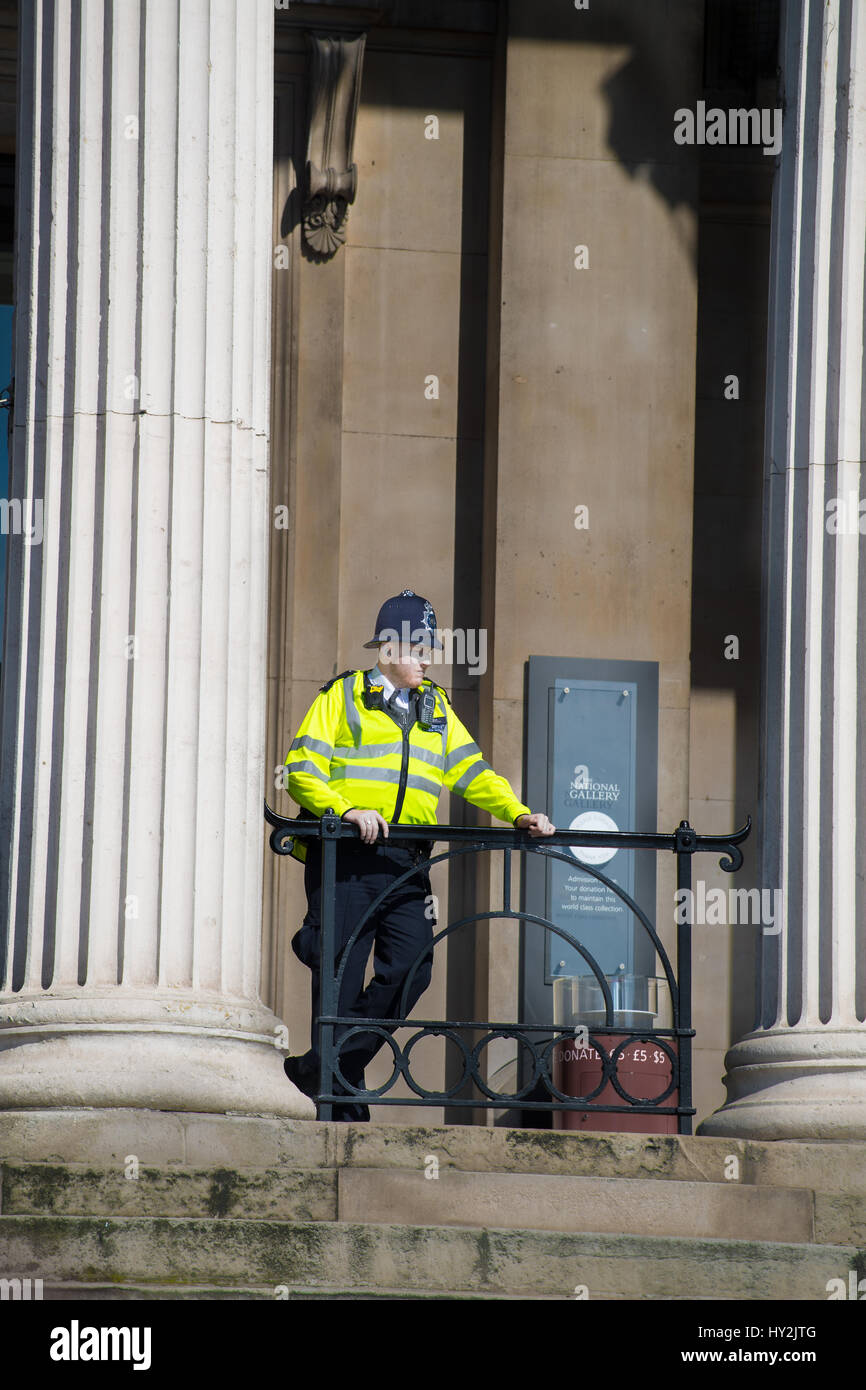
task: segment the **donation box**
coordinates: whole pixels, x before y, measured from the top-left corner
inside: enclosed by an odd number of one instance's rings
[[[555,1025],[573,1029],[576,1036],[559,1039],[553,1046],[551,1071],[554,1085],[567,1096],[583,1097],[595,1104],[621,1106],[633,1099],[674,1107],[678,1102],[678,1088],[671,1086],[677,1039],[640,1038],[640,1029],[671,1028],[670,990],[666,979],[622,974],[607,978],[614,1006],[612,1027],[624,1031],[600,1032],[606,1018],[601,988],[595,975],[560,979],[554,985]],[[677,1134],[677,1114],[620,1113],[577,1109],[553,1112],[553,1127],[557,1130],[615,1131]],[[626,1096],[621,1096],[610,1079],[604,1082],[604,1058],[600,1049],[615,1063],[614,1073]]]

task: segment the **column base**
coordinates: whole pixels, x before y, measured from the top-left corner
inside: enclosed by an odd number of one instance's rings
[[[120,1108],[315,1119],[315,1104],[294,1086],[283,1070],[285,1027],[262,1004],[212,1000],[200,995],[132,997],[94,994],[83,990],[77,996],[17,996],[0,999],[0,1111],[17,1110]]]
[[[728,1098],[723,1106],[696,1128],[697,1135],[764,1140],[866,1140],[866,1026],[840,1027],[810,1024],[803,1027],[761,1030],[747,1036],[727,1052],[725,1060]]]

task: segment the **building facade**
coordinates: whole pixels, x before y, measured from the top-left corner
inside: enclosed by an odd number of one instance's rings
[[[773,1138],[866,1136],[866,983],[861,839],[864,731],[856,694],[864,656],[859,527],[829,526],[833,499],[859,497],[863,434],[864,27],[854,1],[573,5],[550,0],[395,0],[274,4],[269,0],[39,0],[1,12],[0,111],[9,216],[7,299],[14,308],[14,408],[7,499],[42,501],[42,538],[8,531],[0,741],[0,1109],[129,1108],[313,1116],[283,1073],[281,1056],[307,1047],[309,979],[288,946],[304,908],[300,870],[266,849],[261,796],[291,815],[280,772],[292,734],[323,680],[359,664],[380,599],[407,586],[429,596],[447,628],[486,635],[484,670],[463,660],[437,674],[492,765],[519,789],[525,777],[526,665],[531,656],[653,662],[659,670],[657,827],[723,834],[754,818],[737,884],[781,892],[778,927],[711,922],[694,925],[695,1107],[704,1132]],[[439,950],[423,1017],[518,1019],[521,1006],[519,929],[495,921]],[[494,880],[480,864],[433,880],[450,918],[499,906]],[[665,945],[674,943],[674,858],[658,864],[655,915]],[[432,1039],[418,1075],[440,1085],[452,1062]],[[382,1111],[383,1121],[457,1118],[407,1107]],[[706,113],[743,111],[759,119],[712,129]],[[710,890],[729,882],[710,858],[695,867]],[[490,1049],[490,1077],[508,1074],[513,1057]],[[480,823],[456,797],[442,820]],[[380,1086],[391,1069],[380,1055],[367,1078]]]

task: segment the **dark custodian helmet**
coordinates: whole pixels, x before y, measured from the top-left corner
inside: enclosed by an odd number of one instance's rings
[[[410,589],[404,589],[399,595],[389,598],[382,604],[377,617],[374,638],[363,644],[365,648],[375,648],[383,641],[400,641],[410,644],[425,643],[436,649],[442,649],[442,643],[438,640],[436,615],[430,602]]]

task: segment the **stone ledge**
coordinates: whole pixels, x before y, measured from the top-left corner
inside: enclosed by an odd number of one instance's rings
[[[226,1289],[220,1286],[178,1286],[52,1284],[44,1287],[44,1301],[170,1301],[180,1300],[209,1301],[213,1300],[302,1301],[322,1300],[333,1301],[381,1300],[538,1301],[544,1301],[561,1295],[525,1293],[508,1294],[461,1291],[413,1289],[337,1288],[288,1287],[287,1294],[275,1299],[273,1288],[258,1287]],[[570,1294],[561,1297],[572,1298]]]
[[[328,1168],[274,1169],[204,1169],[139,1167],[136,1177],[127,1177],[123,1166],[103,1169],[82,1165],[24,1164],[0,1162],[0,1211],[1,1215],[144,1217],[242,1218],[295,1221],[325,1221],[337,1218],[337,1170]]]
[[[422,1165],[410,1169],[358,1167],[209,1169],[139,1166],[134,1177],[119,1165],[105,1168],[83,1165],[5,1162],[0,1163],[0,1211],[1,1215],[213,1218],[294,1221],[329,1221],[484,1226],[562,1231],[743,1238],[837,1244],[861,1243],[866,1235],[866,1196],[814,1194],[808,1190],[761,1187],[746,1184],[464,1170],[445,1166],[436,1180],[426,1178]],[[820,1220],[812,1219],[817,1201]]]
[[[731,1156],[739,1162],[738,1184],[812,1190],[827,1194],[866,1196],[866,1141],[746,1141],[704,1136],[655,1136],[612,1132],[577,1133],[464,1125],[407,1126],[377,1123],[353,1124],[248,1116],[119,1109],[112,1110],[0,1111],[0,1160],[122,1168],[130,1154],[144,1167],[208,1169],[398,1168],[420,1170],[430,1154],[437,1158],[440,1171],[505,1172],[723,1183]]]
[[[666,1237],[742,1239],[810,1244],[813,1240],[813,1195],[807,1191],[761,1188],[734,1183],[680,1182],[581,1176],[444,1171],[438,1180],[426,1179],[423,1171],[412,1173],[390,1169],[346,1168],[339,1172],[338,1215],[340,1221],[546,1230],[554,1232],[627,1234]],[[826,1222],[834,1237],[824,1243],[848,1243],[837,1236],[845,1221]],[[860,1226],[866,1221],[866,1201],[859,1203]]]
[[[85,1284],[250,1287],[342,1289],[371,1288],[569,1296],[585,1285],[591,1298],[688,1297],[804,1300],[826,1299],[828,1279],[846,1279],[860,1256],[854,1247],[703,1239],[692,1239],[384,1224],[254,1222],[244,1220],[130,1219],[0,1216],[0,1266],[8,1277],[41,1278],[49,1285],[80,1280]]]

